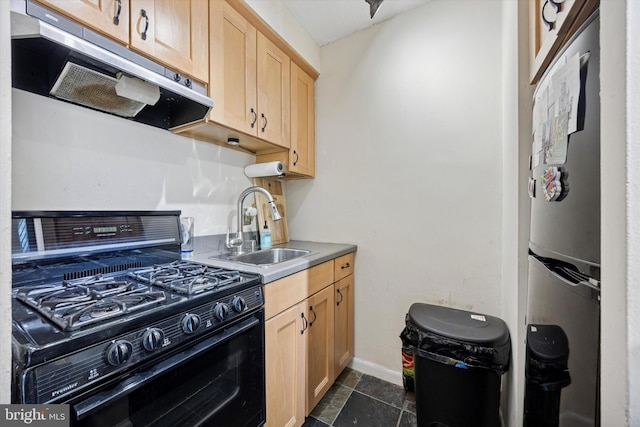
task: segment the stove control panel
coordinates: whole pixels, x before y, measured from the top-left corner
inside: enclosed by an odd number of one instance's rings
[[[173,245],[180,244],[179,211],[169,211],[165,212],[122,212],[118,214],[110,213],[70,212],[15,212],[12,221],[12,234],[21,236],[12,247],[12,254],[15,259],[24,260],[49,258],[68,255],[77,252],[85,253],[89,250],[108,250],[142,245],[147,246],[160,243]]]
[[[213,333],[222,326],[241,318],[264,305],[264,298],[261,286],[256,286],[217,300],[205,303],[182,312],[172,314],[164,319],[123,335],[56,360],[51,361],[34,368],[32,373],[37,390],[37,398],[39,402],[51,401],[73,393],[89,385],[123,371],[166,352],[179,348],[186,348],[190,342],[203,335]]]

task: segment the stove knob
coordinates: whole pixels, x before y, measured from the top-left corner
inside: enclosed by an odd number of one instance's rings
[[[245,302],[244,298],[238,296],[234,296],[231,302],[232,305],[235,311],[239,313],[240,312],[244,311],[247,307],[246,300]]]
[[[164,339],[164,333],[161,329],[157,328],[150,328],[143,333],[142,340],[142,344],[145,349],[150,352],[154,351],[158,349],[162,346]]]
[[[228,314],[230,310],[228,304],[224,303],[217,303],[213,309],[214,317],[220,321],[224,321]]]
[[[106,358],[109,364],[113,366],[118,366],[127,362],[131,355],[133,350],[133,346],[129,341],[123,340],[117,340],[113,342],[107,347]]]
[[[186,314],[182,322],[182,327],[183,331],[187,334],[192,334],[196,332],[200,325],[200,319],[198,315],[194,314]]]

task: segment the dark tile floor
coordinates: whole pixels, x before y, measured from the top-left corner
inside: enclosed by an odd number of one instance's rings
[[[402,386],[396,385],[356,371],[346,368],[323,398],[305,421],[302,427],[352,427],[356,425],[371,427],[416,427],[415,402],[414,393],[407,393]]]

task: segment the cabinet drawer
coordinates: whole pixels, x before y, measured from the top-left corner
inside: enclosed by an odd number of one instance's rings
[[[308,269],[299,272],[276,281],[269,283],[264,286],[265,301],[265,318],[268,319],[288,308],[300,302],[319,291],[330,285],[334,282],[334,259]]]
[[[353,274],[354,264],[354,259],[355,253],[350,253],[343,256],[339,257],[335,259],[335,269],[334,276],[335,282],[349,275]]]

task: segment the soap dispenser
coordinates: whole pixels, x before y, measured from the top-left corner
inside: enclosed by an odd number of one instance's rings
[[[264,226],[260,234],[260,245],[262,249],[270,248],[272,245],[272,234],[268,226],[266,221],[265,220]]]

